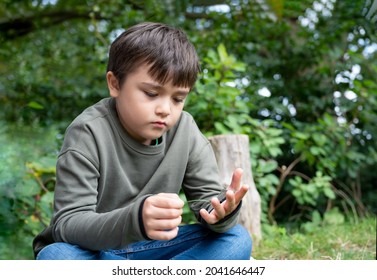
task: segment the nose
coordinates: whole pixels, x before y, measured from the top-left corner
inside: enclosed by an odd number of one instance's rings
[[[164,98],[165,99],[161,99],[159,103],[157,105],[156,110],[156,114],[159,115],[166,117],[166,116],[170,115],[171,109],[170,105],[171,105],[169,100]]]

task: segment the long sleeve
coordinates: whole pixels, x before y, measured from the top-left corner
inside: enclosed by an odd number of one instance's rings
[[[234,226],[238,221],[238,215],[240,206],[232,213],[217,223],[212,225],[207,224],[205,220],[200,217],[199,210],[203,208],[210,212],[212,207],[209,201],[216,196],[222,202],[225,198],[226,187],[220,185],[218,169],[215,157],[211,146],[208,140],[202,135],[194,122],[193,123],[193,135],[190,154],[185,176],[183,187],[188,201],[194,201],[189,204],[191,209],[200,223],[214,231],[219,232],[223,232]]]
[[[143,239],[138,218],[138,210],[144,197],[139,197],[125,206],[107,212],[101,213],[97,213],[98,183],[100,174],[98,170],[90,160],[77,151],[70,150],[60,156],[57,165],[58,173],[55,197],[55,205],[56,213],[54,216],[53,236],[55,241],[61,241],[73,244],[77,244],[84,248],[95,250],[110,248],[120,248],[129,243]],[[115,205],[120,202],[114,201]]]

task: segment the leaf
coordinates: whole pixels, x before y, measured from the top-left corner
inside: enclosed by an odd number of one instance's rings
[[[269,128],[267,131],[270,136],[275,136],[273,137],[280,136],[283,132],[283,130],[281,129],[273,128]]]
[[[337,207],[336,207],[328,211],[324,214],[324,222],[327,224],[337,225],[342,224],[344,223],[345,219],[344,215],[341,213]]]
[[[44,109],[44,106],[37,102],[33,101],[32,101],[30,102],[29,102],[27,106],[33,109],[40,110]]]
[[[302,194],[301,190],[297,189],[294,189],[292,192],[293,196],[297,199],[299,199],[300,198]]]
[[[282,150],[280,148],[274,147],[268,147],[268,151],[272,157],[277,157],[277,156],[282,154]]]
[[[228,54],[224,45],[225,44],[220,44],[217,49],[220,60],[220,62],[224,63],[226,62],[228,58]]]
[[[246,64],[245,64],[241,62],[236,62],[238,63],[233,63],[232,68],[233,70],[241,72],[245,72],[246,70]]]
[[[215,125],[215,128],[218,132],[220,134],[225,134],[229,133],[229,129],[222,123],[218,122],[215,122],[214,127]]]
[[[277,162],[272,160],[266,161],[261,160],[260,163],[260,171],[264,173],[269,173],[275,170],[278,166]]]
[[[259,142],[253,141],[255,142],[251,142],[250,145],[250,152],[253,154],[260,154],[262,146],[261,145]]]
[[[292,136],[299,139],[306,140],[309,138],[309,134],[304,133],[297,131],[296,131],[292,133]]]
[[[311,184],[307,184],[306,187],[306,192],[312,195],[316,194],[317,193],[317,189],[316,189],[315,185]]]
[[[264,177],[269,180],[271,185],[278,185],[279,183],[279,179],[276,175],[272,174],[268,174]]]
[[[318,225],[320,224],[322,219],[321,220],[321,216],[320,214],[316,209],[314,212],[313,210],[312,217],[312,222]]]
[[[317,145],[322,146],[326,144],[326,140],[327,140],[326,136],[322,135],[324,134],[314,133],[316,134],[312,134],[314,135],[312,136],[314,140]]]
[[[311,148],[310,146],[310,151],[312,155],[317,156],[320,154],[320,149],[318,147],[312,146]]]
[[[324,188],[323,193],[324,191],[324,195],[330,199],[335,199],[336,197],[334,192],[329,188]]]

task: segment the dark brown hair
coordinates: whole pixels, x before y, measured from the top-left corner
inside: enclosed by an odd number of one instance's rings
[[[110,48],[107,71],[112,71],[118,80],[121,87],[128,74],[138,69],[143,64],[150,66],[148,74],[159,83],[163,84],[171,80],[174,86],[193,88],[200,69],[198,57],[194,47],[189,41],[185,33],[180,29],[171,27],[161,23],[144,22],[133,26],[129,28],[115,39]]]

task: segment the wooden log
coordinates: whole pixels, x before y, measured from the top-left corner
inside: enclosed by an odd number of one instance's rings
[[[243,202],[240,214],[239,223],[245,227],[252,236],[255,244],[258,244],[262,237],[261,230],[261,199],[258,191],[256,188],[253,178],[251,166],[249,144],[249,139],[247,135],[217,135],[208,138],[213,148],[219,169],[221,183],[225,186],[228,187],[231,181],[233,173],[236,168],[242,168],[243,172],[242,183],[249,185],[249,190],[243,199]]]

